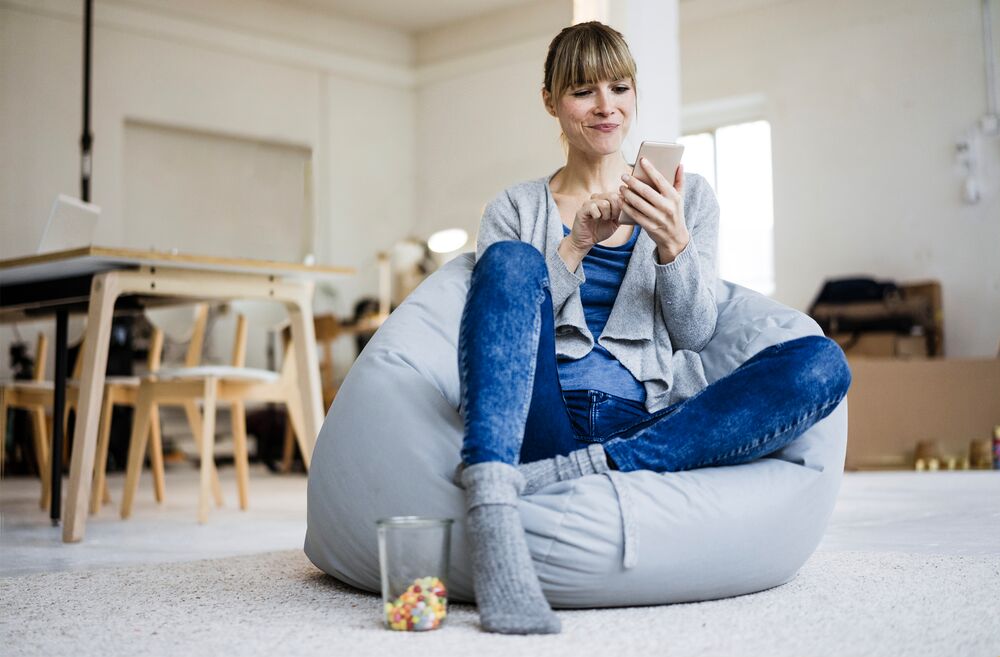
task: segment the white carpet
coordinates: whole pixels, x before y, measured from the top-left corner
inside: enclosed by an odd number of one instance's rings
[[[342,585],[317,571],[298,550],[203,561],[28,575],[0,579],[0,652],[9,657],[24,655],[267,655],[405,655],[525,657],[538,654],[555,657],[589,655],[762,655],[997,656],[1000,652],[1000,556],[846,552],[817,552],[792,583],[754,595],[697,604],[558,612],[564,627],[561,635],[546,637],[508,637],[481,633],[474,607],[453,604],[446,627],[430,633],[399,633],[383,629],[379,620],[380,598]]]

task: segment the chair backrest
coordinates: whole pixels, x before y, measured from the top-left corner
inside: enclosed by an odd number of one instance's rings
[[[332,345],[337,338],[347,332],[341,320],[333,315],[320,315],[314,317],[314,326],[316,339],[320,346],[322,355],[320,362],[321,387],[323,396],[324,408],[329,408],[333,401],[339,388],[337,384]]]
[[[207,303],[202,303],[195,306],[194,315],[194,321],[192,325],[192,331],[184,363],[188,367],[193,367],[200,364],[204,345],[204,341],[207,325],[208,312],[209,308]]]
[[[208,308],[207,304],[202,303],[195,306],[193,323],[191,329],[191,338],[185,361],[185,366],[197,366],[200,361],[208,314]],[[162,355],[165,336],[164,331],[151,320],[153,327],[147,357],[147,370],[152,373],[160,369],[162,362]],[[78,380],[82,377],[83,358],[86,342],[86,332],[80,343],[71,378]],[[44,375],[44,334],[39,334],[39,353],[43,354],[41,358],[41,369],[36,364],[36,380],[39,380],[39,369]]]
[[[351,329],[344,324],[340,319],[331,314],[314,315],[314,327],[315,339],[321,350],[321,356],[319,361],[320,379],[324,405],[328,408],[336,394],[338,387],[336,382],[333,352],[333,342],[342,335],[351,333]],[[289,324],[284,322],[280,332],[284,353],[282,369],[283,374],[286,370],[286,359],[294,356],[291,351],[291,329]]]
[[[209,307],[207,303],[199,303],[194,306],[193,322],[191,326],[189,342],[184,361],[184,367],[195,367],[201,365],[206,335]],[[247,340],[247,317],[241,313],[237,315],[237,321],[230,363],[233,367],[245,367]],[[157,357],[156,361],[150,365],[150,371],[156,371],[161,366],[159,354],[162,350],[162,345],[164,338],[164,333],[156,324],[158,313],[151,316],[147,311],[147,318],[154,326],[154,333],[151,342],[151,352],[155,341]],[[176,313],[170,316],[170,322],[176,322]]]
[[[201,363],[207,326],[209,307],[207,303],[197,303],[186,306],[157,308],[147,308],[144,313],[147,320],[154,328],[150,338],[150,357],[147,363],[150,372],[157,371],[162,365],[164,343],[169,339],[174,342],[188,342],[183,362],[184,367],[194,367]]]
[[[247,339],[247,321],[246,316],[242,314],[237,314],[237,323],[232,352],[231,365],[235,367],[245,368]]]
[[[32,380],[36,382],[44,381],[47,356],[47,337],[44,333],[39,332],[37,337],[35,355],[35,361]]]
[[[154,327],[150,340],[148,351],[147,365],[149,372],[155,372],[160,369],[162,358],[162,353],[164,338],[164,333],[160,328]]]

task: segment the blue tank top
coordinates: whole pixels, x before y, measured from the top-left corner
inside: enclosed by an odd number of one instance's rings
[[[611,247],[594,245],[582,262],[586,280],[579,288],[587,325],[595,340],[595,346],[585,357],[575,360],[560,358],[557,365],[562,390],[596,390],[620,397],[641,402],[645,402],[645,390],[641,383],[613,356],[602,346],[596,343],[607,322],[623,279],[640,230],[637,225],[626,245]],[[564,225],[564,234],[569,235],[570,229]]]

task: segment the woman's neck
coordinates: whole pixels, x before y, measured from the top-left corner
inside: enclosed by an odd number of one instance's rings
[[[631,168],[620,152],[596,157],[586,155],[576,150],[570,149],[566,164],[549,183],[554,193],[572,196],[580,196],[615,191],[622,184],[621,175],[630,172]]]

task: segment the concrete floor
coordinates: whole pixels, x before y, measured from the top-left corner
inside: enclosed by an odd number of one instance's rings
[[[1000,555],[1000,471],[901,472],[846,472],[830,525],[819,548],[825,551],[863,550],[873,552],[901,552],[917,554],[960,555]]]
[[[250,507],[246,512],[238,509],[234,468],[222,466],[219,470],[225,505],[221,508],[213,508],[207,524],[199,525],[196,517],[199,473],[195,467],[185,464],[169,467],[165,477],[166,502],[159,506],[153,498],[152,481],[148,471],[142,474],[131,519],[123,522],[118,513],[124,474],[109,475],[109,488],[114,501],[88,520],[84,541],[74,544],[62,544],[60,527],[52,527],[47,510],[43,512],[38,505],[40,487],[37,479],[19,477],[0,480],[0,577],[33,573],[140,564],[189,561],[302,547],[306,524],[306,478],[304,474],[275,475],[262,466],[252,466],[250,476]]]
[[[132,518],[122,522],[116,513],[123,483],[122,475],[111,475],[109,485],[115,502],[90,519],[84,542],[65,546],[61,541],[61,529],[52,527],[47,513],[38,508],[39,481],[25,477],[0,480],[0,577],[126,565],[185,561],[300,548],[305,534],[306,478],[302,474],[276,475],[259,466],[251,470],[251,509],[242,513],[236,506],[235,479],[232,467],[219,470],[227,506],[214,510],[206,526],[196,523],[197,469],[183,464],[167,470],[167,502],[161,506],[154,502],[148,473],[144,473]],[[879,472],[847,473],[829,529],[819,549],[828,552],[856,550],[949,555],[1000,555],[1000,471],[972,472]]]

